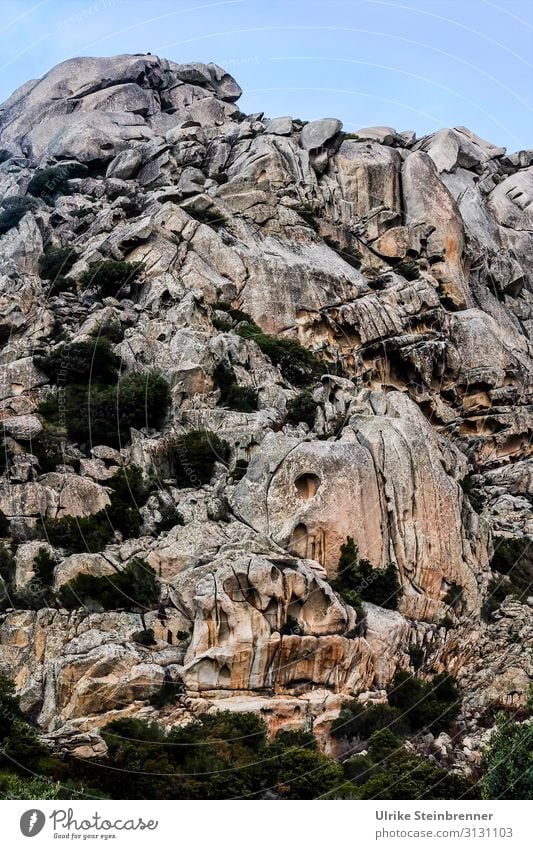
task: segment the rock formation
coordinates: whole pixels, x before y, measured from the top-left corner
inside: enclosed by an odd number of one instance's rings
[[[177,64],[151,55],[71,59],[18,89],[0,108],[0,400],[6,462],[0,484],[0,508],[7,520],[4,544],[13,544],[18,602],[5,601],[0,620],[0,669],[13,678],[26,708],[56,745],[86,756],[103,752],[98,730],[115,715],[160,716],[166,724],[182,723],[206,709],[257,710],[274,729],[312,724],[322,733],[346,697],[381,698],[397,668],[411,669],[410,648],[423,651],[422,676],[450,668],[462,686],[463,716],[475,737],[476,719],[489,704],[524,703],[531,674],[531,600],[507,598],[496,618],[480,617],[490,587],[493,538],[531,536],[531,346],[533,230],[533,151],[508,154],[461,126],[422,138],[384,126],[346,134],[336,118],[310,122],[243,114],[236,104],[242,89],[217,64]],[[47,469],[36,446],[50,430],[40,402],[61,387],[44,369],[42,361],[68,343],[91,343],[109,327],[122,375],[160,373],[170,386],[170,407],[162,424],[133,427],[117,441],[75,439],[63,433],[62,456]],[[208,431],[229,444],[230,453],[215,463],[210,483],[184,485],[166,468],[143,506],[139,534],[116,533],[97,550],[71,552],[44,537],[41,521],[92,518],[113,506],[113,481],[121,467],[137,466],[151,476],[168,441],[194,430]],[[66,610],[58,603],[32,604],[36,556],[43,547],[55,558],[53,593],[80,575],[112,578],[140,557],[159,578],[159,607],[107,610],[97,604]],[[394,564],[403,593],[398,610],[351,605],[332,589],[342,547],[350,536],[375,569]],[[311,422],[287,417],[303,388],[273,351],[273,339],[302,346],[321,364],[305,391],[314,404]],[[90,288],[95,262],[142,263],[136,284],[112,295]],[[218,373],[230,369],[239,388],[257,394],[256,410],[224,403]],[[75,263],[54,278],[43,279],[42,253],[59,248],[75,249]],[[182,682],[181,696],[160,711],[148,703],[165,681]],[[162,516],[175,507],[184,521],[162,530]],[[133,635],[152,629],[153,644],[141,644]]]

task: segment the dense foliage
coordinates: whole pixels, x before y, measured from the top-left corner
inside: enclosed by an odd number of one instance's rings
[[[214,373],[214,380],[220,391],[220,401],[221,405],[233,410],[245,412],[252,412],[257,410],[257,392],[251,388],[239,386],[233,368],[222,362],[216,366]]]
[[[81,607],[87,607],[92,610],[108,610],[123,609],[136,611],[155,608],[159,597],[159,585],[154,570],[143,560],[135,557],[123,570],[112,575],[98,577],[82,573],[59,589],[58,598],[61,606],[71,610]]]
[[[108,377],[99,376],[100,382],[93,376],[88,383],[68,383],[56,394],[51,393],[39,404],[39,412],[53,429],[64,429],[72,440],[82,444],[102,444],[120,447],[129,441],[131,428],[158,427],[164,419],[170,400],[168,382],[158,374],[133,372],[114,383]],[[91,362],[83,361],[82,370],[90,369]],[[74,368],[69,366],[65,371],[69,374],[74,373]],[[86,375],[82,374],[71,379],[86,379]],[[103,341],[95,347],[99,350],[105,345]]]
[[[9,232],[12,228],[17,226],[27,212],[35,209],[35,203],[31,198],[21,197],[12,197],[10,198],[4,198],[1,204],[0,211],[0,237]]]
[[[288,401],[287,406],[287,422],[294,425],[297,425],[302,422],[308,425],[311,430],[313,428],[317,409],[317,405],[309,391],[303,391],[296,396]]]
[[[125,297],[130,295],[144,266],[139,262],[104,260],[90,264],[88,268],[80,278],[80,284],[82,288],[88,288],[96,291],[100,297]]]
[[[58,247],[60,248],[48,247],[42,255],[39,261],[39,272],[42,279],[50,281],[51,285],[50,294],[57,294],[75,287],[75,281],[67,279],[66,276],[72,268],[79,256],[76,250],[70,247]]]
[[[366,601],[390,609],[396,609],[402,594],[396,567],[391,563],[383,569],[377,569],[368,561],[359,557],[358,549],[353,540],[350,536],[346,543],[342,546],[336,578],[331,582],[333,589],[349,604],[356,608],[360,608],[361,601]]]
[[[355,755],[344,763],[345,776],[355,785],[355,798],[384,800],[463,799],[472,800],[480,798],[479,789],[464,777],[435,766],[427,760],[404,748],[400,739],[391,730],[382,730],[374,733],[369,739],[367,755]]]
[[[316,357],[296,340],[276,337],[262,332],[258,326],[252,323],[242,323],[237,329],[237,333],[244,338],[253,340],[267,357],[279,368],[284,378],[290,383],[295,386],[303,387],[308,385],[319,378],[324,371],[324,367]]]
[[[197,487],[210,482],[216,461],[227,465],[230,455],[230,448],[227,442],[211,432],[202,430],[193,430],[170,439],[164,450],[165,457],[180,487]]]
[[[484,799],[512,799],[533,800],[533,724],[513,722],[509,717],[501,716],[496,731],[492,736],[484,757],[484,768],[483,789]]]

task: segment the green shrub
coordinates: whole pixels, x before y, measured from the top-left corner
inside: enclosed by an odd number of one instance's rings
[[[35,202],[30,199],[23,197],[13,197],[11,198],[5,198],[2,202],[0,210],[0,237],[19,224],[24,215],[35,208]]]
[[[102,338],[92,341],[81,341],[62,345],[44,356],[35,356],[35,365],[46,373],[52,383],[61,385],[80,384],[91,381],[95,383],[110,384],[115,384],[118,378],[118,370],[121,362],[119,357],[115,355],[108,339]]]
[[[489,744],[484,753],[483,764],[485,771],[483,779],[483,799],[512,799],[533,800],[533,723],[517,723],[502,715],[498,720],[496,732],[491,736]]]
[[[133,464],[123,467],[109,480],[108,485],[112,488],[111,503],[107,510],[108,519],[114,529],[119,530],[124,538],[138,537],[142,523],[139,508],[145,505],[151,488],[145,483],[141,469]]]
[[[262,351],[280,370],[284,378],[293,385],[303,387],[318,379],[325,369],[317,358],[297,341],[292,339],[279,338],[263,333],[255,324],[243,324],[237,328],[237,332],[241,337],[252,340],[257,344]]]
[[[48,395],[39,406],[38,411],[51,426],[65,426],[70,438],[80,443],[102,444],[120,447],[129,440],[130,428],[158,427],[164,418],[170,402],[169,384],[159,375],[134,372],[123,378],[115,385],[102,385],[96,382],[89,385],[67,385],[61,398],[62,406],[62,416],[59,410],[59,399],[57,395]]]
[[[175,703],[180,695],[185,694],[185,688],[181,680],[172,680],[169,675],[165,675],[165,679],[160,689],[150,697],[150,704],[158,709],[161,709],[167,705]]]
[[[71,189],[69,181],[72,177],[81,176],[87,173],[87,168],[79,163],[71,163],[67,164],[48,167],[36,172],[30,181],[27,190],[30,195],[41,198],[49,205],[53,204],[56,198],[61,195],[66,195],[70,194]]]
[[[331,733],[335,738],[342,738],[367,740],[377,731],[386,729],[403,736],[409,732],[409,724],[402,715],[402,711],[396,707],[381,703],[365,706],[354,701],[342,709],[338,718],[333,722]]]
[[[212,319],[212,324],[215,329],[221,332],[227,332],[231,331],[233,327],[232,323],[223,319],[214,316]]]
[[[126,466],[122,466],[106,484],[113,490],[113,497],[126,504],[138,507],[144,506],[151,490],[151,486],[145,482],[142,469],[135,464],[131,464]]]
[[[42,473],[53,472],[58,465],[69,464],[69,459],[68,450],[61,438],[45,430],[31,442],[31,453],[37,457],[40,469]],[[54,397],[52,407],[53,411],[56,411],[56,402]],[[38,410],[41,412],[41,405]]]
[[[347,541],[341,548],[337,576],[331,583],[332,588],[348,603],[352,604],[353,593],[365,601],[390,609],[396,609],[402,593],[397,574],[397,570],[393,563],[382,569],[376,569],[368,561],[359,558],[358,549],[350,536]]]
[[[55,547],[61,547],[69,553],[83,552],[87,551],[93,553],[102,551],[114,536],[113,527],[104,509],[97,513],[87,517],[76,517],[68,516],[58,519],[52,519],[46,518],[42,520],[45,535],[50,544]]]
[[[52,586],[54,579],[55,566],[56,564],[54,559],[46,548],[40,548],[35,558],[33,566],[35,579],[44,587],[48,588]]]
[[[197,487],[210,482],[214,467],[216,461],[227,464],[230,456],[230,448],[227,442],[221,439],[214,433],[208,431],[196,430],[171,438],[165,453],[179,487]]]
[[[145,646],[151,646],[156,644],[155,636],[153,629],[149,628],[141,631],[135,632],[132,635],[132,640],[140,645]]]
[[[311,430],[314,425],[317,405],[309,391],[303,391],[294,398],[290,399],[287,404],[287,422],[293,425],[297,425],[302,422],[307,424]]]
[[[158,532],[167,532],[176,526],[181,526],[185,523],[183,517],[179,510],[173,506],[168,506],[160,508],[161,519],[158,524]]]
[[[445,673],[438,675],[430,682],[423,681],[405,671],[399,670],[395,675],[389,697],[389,702],[393,707],[398,708],[404,713],[414,731],[427,728],[435,734],[448,728],[453,719],[457,716],[459,706],[457,685],[453,677]]]
[[[533,539],[527,536],[512,538],[498,536],[494,538],[494,553],[491,563],[491,568],[501,574],[508,576],[510,583],[510,592],[521,601],[525,601],[529,595],[533,594]]]
[[[80,286],[96,290],[100,297],[124,297],[130,294],[136,282],[144,267],[143,263],[109,260],[105,260],[90,264],[88,268],[80,277]]]
[[[79,257],[78,253],[74,248],[68,247],[59,248],[49,247],[43,253],[39,261],[39,274],[43,280],[55,281],[59,278],[64,278],[72,268]]]
[[[384,759],[371,754],[361,759],[359,784],[356,796],[360,799],[385,800],[400,800],[455,799],[474,800],[480,798],[478,787],[463,776],[435,766],[424,758],[402,748],[392,750]]]
[[[252,389],[239,386],[237,382],[234,369],[224,363],[219,363],[216,367],[214,373],[214,379],[220,390],[220,401],[222,405],[230,409],[245,412],[252,412],[257,410],[257,392]]]
[[[113,575],[98,577],[84,574],[80,575],[61,587],[57,595],[62,606],[70,610],[85,606],[111,610],[120,608],[134,611],[154,608],[157,604],[159,593],[159,585],[154,570],[143,560],[135,558],[121,571]]]

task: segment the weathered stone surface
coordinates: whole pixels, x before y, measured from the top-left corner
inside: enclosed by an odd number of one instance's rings
[[[315,150],[321,147],[331,140],[342,128],[342,122],[337,119],[330,119],[329,118],[310,122],[303,127],[300,136],[300,144],[306,150]]]
[[[329,752],[328,732],[346,696],[382,703],[397,668],[412,669],[410,648],[423,651],[422,675],[448,670],[460,677],[467,746],[444,736],[415,742],[440,764],[478,764],[486,732],[478,726],[484,710],[524,705],[529,677],[530,607],[509,599],[486,621],[479,616],[490,578],[491,532],[509,537],[531,535],[531,265],[533,261],[531,150],[508,155],[461,126],[423,138],[385,126],[361,129],[346,139],[336,118],[310,122],[241,114],[234,102],[242,92],[232,76],[214,64],[178,64],[150,55],[70,60],[18,90],[0,109],[0,193],[6,202],[28,204],[23,218],[0,237],[0,418],[5,427],[0,502],[14,539],[15,587],[23,600],[32,592],[33,561],[46,545],[39,517],[87,517],[109,507],[113,477],[121,466],[139,465],[152,489],[140,499],[140,537],[115,536],[101,552],[69,555],[54,549],[56,588],[80,574],[111,575],[139,556],[153,566],[160,583],[158,603],[144,613],[23,610],[0,614],[0,666],[14,679],[24,703],[59,749],[88,758],[106,752],[98,730],[114,717],[136,716],[179,725],[208,710],[253,710],[265,718],[271,730],[312,728]],[[58,341],[88,341],[103,332],[121,360],[121,374],[160,372],[170,384],[171,405],[162,429],[133,429],[121,446],[79,444],[35,413],[50,381],[33,358],[58,350]],[[350,535],[375,566],[396,565],[404,593],[398,613],[365,603],[365,623],[331,589],[341,546]],[[207,429],[228,442],[230,450],[201,487],[179,487],[165,452],[173,435]],[[91,263],[103,260],[142,262],[139,284],[123,299],[77,291],[76,283]],[[67,195],[26,199],[28,183],[37,171],[61,162],[77,166]],[[62,292],[40,277],[39,260],[46,246],[75,248],[79,257]],[[285,340],[298,341],[321,361],[308,388],[293,372],[298,348],[285,357]],[[147,700],[164,680],[182,680],[186,693],[158,714]],[[278,340],[239,336],[249,318]],[[131,635],[153,627],[156,644],[141,647]],[[55,439],[68,465],[56,466]],[[234,392],[224,398],[224,379]]]
[[[267,122],[265,126],[265,133],[283,136],[291,134],[292,130],[293,119],[289,115],[284,117],[274,118]]]

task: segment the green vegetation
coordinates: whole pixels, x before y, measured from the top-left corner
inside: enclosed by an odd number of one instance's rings
[[[42,198],[48,205],[52,205],[58,196],[71,194],[71,187],[69,181],[72,177],[82,176],[87,173],[87,167],[79,163],[70,163],[45,168],[36,172],[28,185],[28,194]]]
[[[513,722],[511,718],[501,715],[498,719],[496,732],[491,736],[489,744],[484,756],[483,767],[485,771],[483,779],[483,797],[487,799],[512,799],[533,800],[533,724]]]
[[[396,610],[402,593],[397,574],[397,570],[393,563],[382,569],[375,569],[370,562],[359,557],[358,549],[353,540],[350,536],[347,541],[341,548],[337,576],[331,583],[332,588],[342,597],[345,602],[356,608],[361,606],[361,601],[366,601],[385,608]]]
[[[154,570],[143,560],[135,558],[121,571],[114,575],[98,577],[82,573],[59,589],[58,598],[62,607],[71,610],[84,606],[90,609],[113,610],[121,608],[132,611],[139,611],[156,608],[159,595],[159,585]]]
[[[354,700],[346,704],[332,726],[332,735],[337,738],[368,740],[376,733],[386,729],[401,737],[427,729],[436,735],[450,726],[458,711],[458,695],[456,682],[452,677],[444,673],[437,676],[430,682],[423,681],[407,672],[397,671],[388,696],[388,703],[362,705]]]
[[[4,198],[1,204],[0,211],[0,237],[19,224],[24,215],[35,208],[35,203],[31,198],[21,197],[12,197],[10,198]]]
[[[129,441],[130,428],[155,427],[160,425],[166,414],[170,399],[168,383],[158,374],[133,372],[114,383],[104,383],[92,378],[89,383],[68,383],[60,395],[50,393],[40,404],[38,410],[52,429],[65,429],[72,440],[80,443],[102,444],[120,447]],[[90,369],[90,363],[84,362],[85,370]],[[86,375],[79,375],[76,379],[83,379]],[[66,372],[71,373],[70,364]],[[104,345],[103,341],[94,348]]]
[[[413,732],[426,728],[437,734],[448,728],[457,715],[459,707],[457,683],[453,677],[445,673],[436,676],[429,682],[423,681],[407,672],[399,670],[395,675],[388,698],[391,706],[400,710],[409,723]]]
[[[145,647],[155,645],[156,643],[155,637],[153,629],[149,628],[141,631],[135,632],[132,635],[132,640],[140,645],[145,646]]]
[[[79,255],[75,249],[67,247],[61,248],[56,248],[50,247],[45,250],[39,261],[39,272],[42,279],[51,281],[51,294],[58,294],[63,291],[72,290],[75,286],[75,281],[67,279],[65,275],[70,271],[77,260]]]
[[[307,424],[311,430],[314,424],[317,409],[317,405],[309,391],[302,391],[295,397],[289,400],[287,404],[287,422],[293,425],[297,425],[302,422]]]
[[[132,719],[123,719],[112,722],[104,730],[104,738],[108,746],[109,756],[103,763],[113,769],[84,769],[85,773],[101,780],[106,791],[115,798],[208,799],[259,798],[312,799],[335,790],[344,780],[341,767],[318,751],[313,738],[299,734],[281,734],[272,742],[268,742],[264,723],[253,714],[220,713],[205,716],[186,727],[175,727],[167,734],[160,726]]]
[[[20,708],[19,699],[15,696],[13,684],[6,676],[0,674],[0,794],[6,799],[79,799],[89,797],[103,798],[102,794],[94,791],[85,792],[84,787],[74,782],[69,774],[69,768],[62,760],[53,756],[48,748],[39,741],[36,731],[26,719]],[[76,772],[75,768],[70,770],[72,774]]]
[[[404,736],[408,734],[410,727],[408,720],[403,716],[401,710],[384,703],[372,704],[366,707],[355,701],[345,704],[338,717],[332,724],[332,736],[339,738],[368,740],[374,732],[384,729],[388,729],[396,734]]]
[[[124,539],[138,536],[142,522],[139,510],[145,503],[151,490],[144,482],[141,470],[134,465],[121,468],[107,483],[113,491],[111,495],[111,504],[106,508],[90,516],[81,518],[68,516],[58,519],[42,519],[45,535],[52,545],[63,548],[70,553],[87,551],[92,552],[102,551],[108,543],[112,541],[115,531],[119,531]]]
[[[297,341],[293,339],[280,338],[263,333],[258,326],[250,322],[239,325],[236,332],[242,337],[254,341],[262,351],[280,370],[283,376],[287,381],[295,386],[302,387],[306,386],[318,379],[324,370],[322,363],[308,350]]]
[[[185,688],[181,679],[173,680],[167,673],[160,689],[150,697],[150,704],[157,709],[161,709],[170,704],[175,704],[180,695],[185,694]]]
[[[409,799],[413,800],[426,799],[461,799],[472,800],[480,798],[478,788],[462,776],[437,767],[425,759],[405,749],[400,738],[389,730],[379,730],[372,735],[368,743],[368,754],[353,756],[344,763],[345,776],[355,785],[355,798],[384,800]]]
[[[245,412],[252,412],[257,410],[257,392],[250,388],[239,386],[233,368],[222,362],[216,366],[214,373],[214,380],[220,391],[220,401],[222,405],[230,409]]]
[[[170,438],[163,450],[163,457],[168,463],[172,473],[176,478],[179,487],[198,487],[208,483],[212,476],[215,462],[220,462],[227,465],[230,455],[230,447],[226,441],[219,438],[215,433],[201,430],[193,430],[178,436]]]
[[[80,277],[80,287],[96,290],[100,297],[125,297],[131,294],[135,284],[144,267],[142,263],[121,261],[105,260],[90,264],[87,270]]]
[[[83,341],[60,345],[45,356],[35,356],[35,363],[50,379],[51,383],[62,385],[76,385],[91,381],[100,384],[115,384],[118,378],[118,370],[121,362],[119,357],[115,355],[108,339],[101,338],[93,341]]]
[[[507,592],[512,594],[521,601],[525,601],[529,595],[533,594],[533,540],[527,536],[511,538],[501,537],[494,537],[494,553],[491,563],[491,568],[495,571],[508,577],[510,584]]]
[[[51,546],[63,548],[68,554],[87,551],[93,553],[101,551],[112,541],[114,534],[113,527],[104,510],[87,517],[76,517],[68,516],[58,519],[42,518],[44,533]]]

